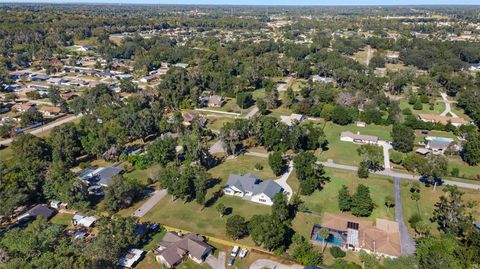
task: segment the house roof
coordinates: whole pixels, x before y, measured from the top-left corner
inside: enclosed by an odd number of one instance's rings
[[[356,134],[352,132],[348,131],[345,131],[341,133],[341,137],[349,137],[355,140],[369,141],[376,142],[378,141],[378,137],[369,135],[362,135],[358,133]]]
[[[53,216],[53,215],[55,212],[54,210],[45,205],[37,205],[31,209],[27,212],[28,215],[36,217],[39,216],[43,216],[48,219]]]
[[[281,122],[285,123],[286,125],[291,126],[296,122],[300,123],[303,119],[303,115],[299,114],[292,114],[289,116],[280,116],[281,118]]]
[[[225,100],[223,97],[217,95],[213,95],[208,98],[208,102],[212,104],[221,105],[222,105]]]
[[[145,252],[143,250],[132,248],[133,249],[129,249],[125,256],[119,259],[118,264],[119,266],[124,267],[130,268],[134,266],[134,264],[140,260],[143,256]]]
[[[421,118],[419,119],[421,119],[425,121],[431,121],[440,123],[444,125],[448,124],[449,120],[452,124],[465,124],[468,122],[464,119],[459,117],[451,117],[438,115],[430,114],[423,114],[421,113],[417,115]]]
[[[58,107],[48,106],[45,105],[43,106],[38,110],[42,112],[53,113],[60,113],[61,111],[62,110]]]
[[[99,178],[98,184],[102,185],[107,186],[111,184],[111,180],[113,176],[121,173],[122,171],[122,169],[115,167],[106,167],[95,173],[95,176]]]
[[[271,198],[273,198],[275,195],[276,194],[282,191],[283,189],[279,184],[272,180],[267,180],[257,184],[257,186],[254,190],[254,194],[260,194],[262,193]]]
[[[260,177],[259,179],[256,175],[249,173],[247,174],[242,175],[236,174],[231,174],[228,179],[227,184],[229,186],[233,186],[238,189],[244,192],[253,192],[256,184],[260,181]]]
[[[212,247],[206,243],[204,238],[202,236],[195,234],[180,235],[172,232],[167,232],[164,237],[159,243],[159,249],[156,250],[156,255],[161,255],[168,264],[173,265],[181,261],[182,257],[188,253],[191,257],[198,259],[202,259],[203,255],[207,252],[211,251]]]
[[[428,148],[435,149],[444,149],[448,148],[451,142],[432,141],[429,141],[427,145]]]

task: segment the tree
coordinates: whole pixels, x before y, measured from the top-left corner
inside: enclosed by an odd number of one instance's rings
[[[439,179],[447,174],[448,170],[448,161],[445,157],[441,155],[430,154],[426,157],[425,161],[426,160],[425,164],[421,168],[420,173],[429,183],[433,184]]]
[[[420,99],[417,99],[417,100],[413,106],[413,109],[416,110],[422,110],[423,108],[423,104]]]
[[[137,85],[130,80],[126,79],[122,79],[120,82],[120,88],[122,92],[130,93],[134,93],[138,91],[138,89]]]
[[[116,212],[121,209],[126,208],[132,205],[135,201],[141,194],[141,189],[137,181],[129,178],[125,178],[121,175],[116,175],[112,177],[112,182],[107,188],[104,199],[105,203],[105,209],[111,212]]]
[[[387,211],[391,208],[395,206],[395,200],[393,196],[389,195],[385,197],[385,206],[387,207]]]
[[[414,130],[409,127],[405,126],[404,124],[396,123],[393,126],[391,134],[393,141],[393,146],[395,150],[405,153],[409,152],[413,150],[413,148],[415,137]]]
[[[288,203],[286,194],[282,193],[276,193],[273,199],[273,204],[271,208],[272,210],[272,217],[280,222],[284,222],[290,218]]]
[[[410,153],[412,154],[407,154],[402,163],[403,167],[408,171],[415,173],[420,173],[423,171],[426,164],[426,159],[423,157],[415,153]]]
[[[470,211],[473,207],[475,203],[468,201],[464,201],[463,198],[464,193],[457,189],[459,187],[447,185],[443,190],[445,194],[441,196],[439,201],[435,204],[435,208],[433,212],[432,221],[436,222],[440,230],[448,234],[452,234],[460,237],[464,236],[471,227],[473,222],[473,217]]]
[[[383,155],[383,151],[382,147],[376,145],[370,144],[364,144],[366,145],[361,145],[357,150],[358,155],[362,157],[369,170],[376,171],[383,170],[383,161],[384,163]]]
[[[349,110],[343,106],[339,105],[337,105],[334,109],[332,113],[332,121],[337,124],[342,125],[346,125],[352,122],[353,120]]]
[[[223,203],[219,203],[218,205],[217,203],[216,210],[220,215],[221,219],[226,213],[227,209]]]
[[[368,161],[364,160],[362,162],[361,160],[359,167],[357,171],[357,176],[360,178],[368,178],[369,176],[369,165]]]
[[[379,261],[376,255],[374,254],[369,254],[365,251],[364,250],[360,250],[359,258],[363,265],[363,268],[366,269],[375,269],[378,267],[379,263]]]
[[[461,155],[464,161],[468,163],[470,165],[477,165],[480,161],[480,136],[477,134],[479,133],[475,131],[468,134],[467,141],[464,146],[463,149],[462,155]]]
[[[282,174],[285,169],[285,166],[284,161],[282,155],[282,153],[278,151],[275,151],[269,155],[268,158],[268,162],[272,170],[276,176],[278,176]]]
[[[421,191],[420,184],[418,181],[413,181],[411,185],[410,190],[411,196],[410,196],[412,200],[416,202],[417,210],[417,211],[420,215],[420,211],[419,207],[418,202],[419,201],[421,197],[420,192]]]
[[[176,139],[167,136],[163,138],[158,139],[149,145],[147,152],[148,159],[152,160],[153,162],[161,164],[164,167],[168,162],[173,161],[176,155]]]
[[[49,86],[48,92],[47,94],[49,99],[51,103],[55,106],[60,103],[63,99],[61,98],[60,91],[59,87],[55,86],[51,86],[50,88]]]
[[[286,91],[284,96],[283,101],[287,106],[287,107],[291,108],[291,107],[295,102],[296,98],[295,96],[295,92],[294,92],[292,87],[290,86],[289,86]]]
[[[362,184],[361,184],[357,187],[356,192],[352,197],[351,210],[353,215],[358,216],[366,217],[370,216],[374,208],[374,204],[372,199],[370,195],[370,192],[368,187]]]
[[[302,152],[294,157],[294,167],[296,171],[298,180],[300,181],[300,193],[304,195],[309,195],[313,193],[316,189],[321,189],[324,184],[329,181],[329,177],[325,176],[325,172],[322,165],[317,162],[317,159],[313,153],[309,152]]]
[[[290,247],[292,257],[296,261],[301,264],[306,266],[319,265],[323,262],[323,256],[320,252],[316,250],[310,242],[302,236],[296,233],[292,238],[292,243]]]
[[[246,220],[241,216],[239,215],[235,215],[227,219],[226,224],[226,234],[234,240],[237,240],[242,238],[248,235],[248,229]]]
[[[20,122],[22,127],[27,127],[34,124],[43,122],[44,119],[42,113],[41,113],[38,111],[33,109],[25,112],[20,116],[21,122]]]
[[[466,261],[462,253],[464,250],[452,235],[442,235],[440,236],[431,236],[419,238],[417,243],[416,254],[421,269],[436,268],[450,268],[454,269],[469,268],[465,265]]]
[[[351,207],[352,198],[350,194],[347,186],[343,185],[342,184],[342,188],[339,190],[338,195],[338,201],[339,209],[342,211],[350,211]]]
[[[252,104],[253,100],[252,94],[248,92],[240,92],[242,93],[238,93],[237,96],[236,102],[238,106],[242,109],[248,108]],[[268,106],[267,107],[268,109]]]
[[[75,125],[71,123],[67,123],[53,128],[48,139],[49,144],[51,145],[52,151],[52,157],[53,161],[60,161],[69,167],[75,164],[76,158],[80,156],[82,149],[80,138],[81,134]]]
[[[249,232],[252,238],[256,245],[262,245],[268,250],[284,251],[285,246],[285,242],[288,238],[287,234],[288,228],[285,224],[280,222],[271,216],[267,215],[254,215],[251,219],[248,225]]]

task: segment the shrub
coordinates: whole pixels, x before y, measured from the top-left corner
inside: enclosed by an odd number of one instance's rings
[[[256,163],[254,167],[256,170],[263,170],[264,167],[263,166],[261,163]]]
[[[413,229],[416,229],[418,222],[419,224],[422,220],[422,218],[419,213],[414,213],[409,219],[408,221],[410,225]]]
[[[346,256],[346,252],[343,251],[340,247],[334,246],[332,247],[331,247],[329,251],[330,251],[331,255],[335,258],[342,258]]]
[[[451,173],[450,171],[451,176],[455,177],[459,177],[460,173],[460,172],[459,168],[455,167],[453,169],[452,167]]]
[[[403,154],[397,151],[392,151],[390,154],[390,160],[395,164],[401,164],[403,160],[404,156]]]

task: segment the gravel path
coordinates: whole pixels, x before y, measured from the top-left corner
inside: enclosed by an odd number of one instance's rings
[[[133,215],[136,217],[142,217],[156,205],[167,193],[167,191],[165,190],[156,190],[150,198],[135,211]]]
[[[409,255],[413,255],[415,252],[415,241],[411,238],[407,228],[405,224],[402,205],[401,196],[400,182],[400,178],[394,176],[394,181],[395,203],[395,216],[396,220],[399,224],[401,251],[402,255],[406,256]]]

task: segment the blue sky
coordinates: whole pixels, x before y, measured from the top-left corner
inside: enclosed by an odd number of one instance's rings
[[[381,5],[457,5],[480,5],[480,0],[416,0],[356,0],[358,1],[352,0],[0,0],[0,2],[31,2],[54,3],[113,3],[117,4],[122,3],[151,4],[197,4],[240,5],[350,5],[354,6],[365,5],[372,5],[376,6]]]

